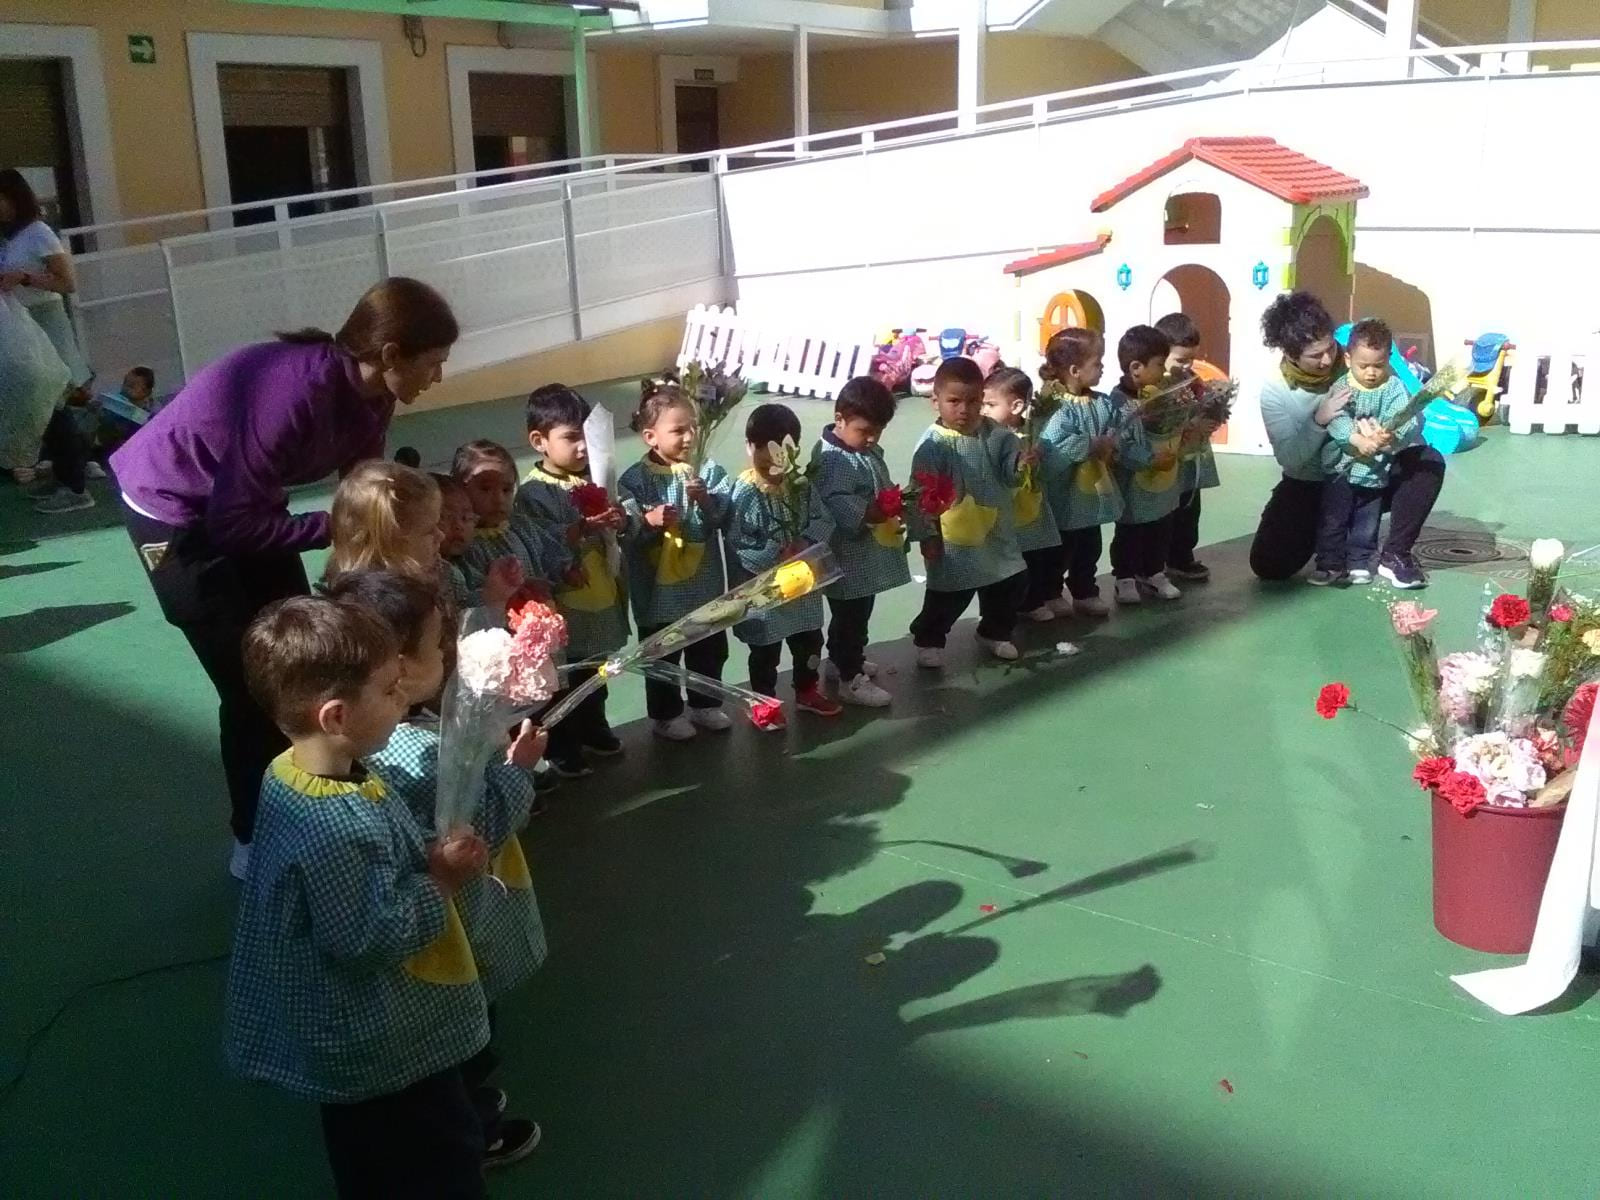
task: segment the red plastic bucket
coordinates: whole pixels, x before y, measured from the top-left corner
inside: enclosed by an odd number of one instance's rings
[[[1543,890],[1559,837],[1566,804],[1537,809],[1482,806],[1464,816],[1434,792],[1432,799],[1433,889],[1434,924],[1439,933],[1462,946],[1491,953],[1516,954],[1528,952],[1535,929]]]

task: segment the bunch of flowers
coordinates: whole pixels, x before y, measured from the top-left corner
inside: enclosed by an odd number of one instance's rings
[[[586,482],[577,485],[570,490],[568,495],[581,517],[591,518],[603,515],[611,510],[612,504],[606,488],[593,482]]]
[[[1021,436],[1026,448],[1040,446],[1040,437],[1046,424],[1062,404],[1066,394],[1064,386],[1057,381],[1052,380],[1044,385],[1034,396],[1026,410]],[[1029,461],[1021,467],[1019,485],[1025,489],[1033,489],[1035,485],[1034,476],[1035,464]]]
[[[709,446],[717,430],[744,397],[749,385],[737,372],[725,372],[719,367],[709,367],[697,360],[683,367],[679,383],[683,393],[695,406],[697,433],[691,455],[691,472],[698,477],[707,457]]]
[[[956,497],[955,481],[952,476],[930,471],[913,471],[913,482],[910,487],[901,490],[902,498],[914,502],[922,515],[932,520],[936,520],[954,506]]]
[[[808,522],[813,472],[811,467],[802,464],[800,448],[793,438],[786,436],[782,442],[769,442],[766,447],[767,457],[772,465],[779,473],[775,481],[778,489],[776,511],[785,546],[792,545],[799,541]]]
[[[1536,544],[1529,595],[1493,594],[1482,611],[1477,649],[1437,657],[1429,628],[1438,613],[1407,600],[1388,606],[1421,726],[1402,731],[1419,760],[1413,776],[1418,785],[1439,795],[1459,811],[1468,814],[1480,806],[1543,807],[1566,801],[1600,685],[1600,604],[1560,592],[1558,577],[1565,551],[1557,541]],[[1358,712],[1345,684],[1329,684],[1319,692],[1316,708],[1328,720],[1345,710]]]
[[[1420,415],[1434,400],[1444,397],[1452,397],[1466,385],[1466,374],[1462,367],[1454,363],[1449,363],[1442,367],[1424,383],[1416,394],[1383,425],[1389,433],[1394,433]]]

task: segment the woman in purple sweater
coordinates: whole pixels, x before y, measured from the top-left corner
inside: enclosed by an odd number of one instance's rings
[[[110,460],[122,494],[125,522],[167,621],[181,630],[218,693],[221,757],[231,800],[235,845],[230,870],[243,878],[263,771],[288,742],[248,695],[240,645],[246,627],[267,603],[310,590],[299,553],[330,544],[328,513],[290,514],[287,490],[381,455],[395,403],[408,404],[436,381],[460,329],[445,299],[422,282],[396,276],[364,293],[337,334],[308,329],[234,351],[206,367]]]

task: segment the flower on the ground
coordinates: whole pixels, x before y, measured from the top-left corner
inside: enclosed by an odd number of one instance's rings
[[[1529,794],[1544,786],[1547,778],[1537,747],[1527,738],[1513,738],[1502,732],[1491,732],[1462,738],[1454,746],[1454,755],[1458,770],[1474,776],[1483,786],[1489,803],[1519,806],[1526,804]]]
[[[1466,772],[1453,770],[1444,776],[1436,788],[1437,793],[1458,812],[1465,816],[1486,802],[1486,793],[1483,784],[1474,776]]]
[[[1547,571],[1559,566],[1566,554],[1564,544],[1556,539],[1536,539],[1530,548],[1529,558],[1531,567],[1536,570]]]
[[[1348,706],[1350,691],[1344,683],[1330,683],[1320,689],[1315,705],[1318,715],[1325,719],[1333,719],[1340,710]]]
[[[1548,615],[1550,620],[1556,622],[1566,622],[1571,621],[1574,615],[1574,609],[1569,604],[1557,604],[1550,609]]]
[[[772,700],[764,700],[751,704],[751,719],[753,724],[762,729],[770,728],[783,719],[783,707],[780,701]]]
[[[1396,633],[1402,637],[1409,637],[1423,632],[1437,615],[1437,610],[1424,608],[1415,602],[1406,601],[1394,603],[1390,607],[1391,620]]]
[[[1413,778],[1423,790],[1435,790],[1455,769],[1455,764],[1452,758],[1441,756],[1423,758],[1416,765],[1413,771]]]
[[[1487,616],[1488,623],[1500,629],[1514,629],[1526,624],[1530,620],[1531,612],[1528,602],[1521,597],[1506,593],[1496,597],[1492,603]]]
[[[1584,745],[1595,707],[1597,694],[1600,690],[1600,683],[1592,681],[1579,685],[1563,711],[1562,723],[1573,743],[1575,753],[1581,753]]]

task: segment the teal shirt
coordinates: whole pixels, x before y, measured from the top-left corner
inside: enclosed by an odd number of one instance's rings
[[[628,588],[635,620],[641,629],[666,626],[723,593],[727,588],[719,532],[728,512],[731,481],[724,469],[709,460],[701,467],[701,478],[708,492],[705,509],[688,499],[689,464],[669,467],[648,456],[628,468],[618,480],[618,497],[629,519],[624,538]],[[676,508],[679,520],[673,529],[653,529],[643,522],[643,512],[664,503]]]
[[[625,646],[630,639],[626,584],[621,572],[612,572],[606,536],[591,532],[583,537],[574,551],[576,564],[583,569],[584,582],[578,587],[561,580],[552,591],[556,607],[567,622],[568,637],[567,657],[574,661],[609,654]],[[572,489],[589,480],[559,473],[541,464],[532,470],[516,495],[515,508],[537,525],[552,530],[569,530],[582,518],[570,496]]]
[[[943,554],[928,564],[927,587],[934,591],[958,591],[984,587],[1008,578],[1025,569],[1014,527],[1012,490],[1017,484],[1021,443],[1015,434],[984,417],[977,433],[968,436],[935,424],[923,436],[913,454],[912,473],[931,472],[954,481],[955,503],[935,523],[923,515],[916,504],[907,504],[907,517],[913,538],[919,542],[940,540]]]
[[[780,563],[785,543],[784,523],[794,524],[793,518],[781,518],[779,510],[784,503],[779,490],[764,484],[753,468],[742,473],[733,483],[725,539],[729,585],[741,583]],[[813,592],[735,624],[733,634],[750,646],[772,645],[803,631],[821,630],[824,616],[822,593]],[[829,541],[834,527],[813,488],[807,488],[800,539],[815,546]]]
[[[482,586],[492,563],[508,556],[518,561],[528,579],[549,583],[562,578],[573,562],[571,552],[562,539],[531,521],[526,514],[514,510],[506,524],[496,527],[481,527],[476,530],[472,541],[456,562],[462,574],[471,604],[462,607],[471,607],[480,603]]]
[[[1286,477],[1307,482],[1322,482],[1335,460],[1337,448],[1330,445],[1327,430],[1315,423],[1315,411],[1327,396],[1327,392],[1314,392],[1292,386],[1275,373],[1261,389],[1260,409],[1264,427],[1274,454]]]
[[[1123,511],[1118,523],[1145,524],[1162,519],[1175,509],[1180,498],[1180,480],[1182,465],[1176,457],[1181,438],[1175,434],[1153,438],[1132,410],[1132,397],[1118,386],[1110,395],[1117,408],[1117,420],[1120,437],[1114,474],[1123,498]],[[1169,466],[1157,467],[1156,461],[1163,454],[1171,459]]]
[[[428,873],[423,831],[407,806],[388,793],[378,774],[351,781],[322,778],[297,769],[287,751],[274,761],[264,777],[247,878],[243,884],[226,988],[225,1054],[231,1068],[244,1077],[277,1085],[303,1098],[325,1103],[348,1103],[394,1092],[471,1057],[489,1040],[486,1005],[474,958],[455,904],[443,895]]]
[[[1069,531],[1115,522],[1123,510],[1122,495],[1109,465],[1090,460],[1090,449],[1094,438],[1118,432],[1116,407],[1107,395],[1092,392],[1080,397],[1064,396],[1060,407],[1048,420],[1040,436],[1047,498],[1060,530]]]
[[[905,527],[898,518],[867,525],[866,514],[879,492],[894,485],[879,446],[857,452],[840,443],[830,423],[812,451],[813,489],[834,527],[829,543],[844,576],[824,590],[832,600],[849,600],[875,595],[909,583],[911,577],[906,559]]]
[[[1385,424],[1406,407],[1409,397],[1399,379],[1391,375],[1379,388],[1370,390],[1359,387],[1348,376],[1334,387],[1347,386],[1353,397],[1328,425],[1327,432],[1330,441],[1339,451],[1333,470],[1358,488],[1383,488],[1387,486],[1395,454],[1413,441],[1421,423],[1416,417],[1395,431],[1392,447],[1370,458],[1359,457],[1349,445],[1357,420],[1367,417]]]
[[[530,977],[547,957],[547,943],[526,860],[516,835],[527,823],[534,790],[530,775],[500,757],[486,770],[484,799],[472,824],[491,852],[488,872],[462,886],[454,896],[478,969],[485,998],[491,1002]],[[440,735],[433,729],[408,723],[400,725],[385,746],[366,760],[393,797],[403,802],[422,829],[435,828]]]

